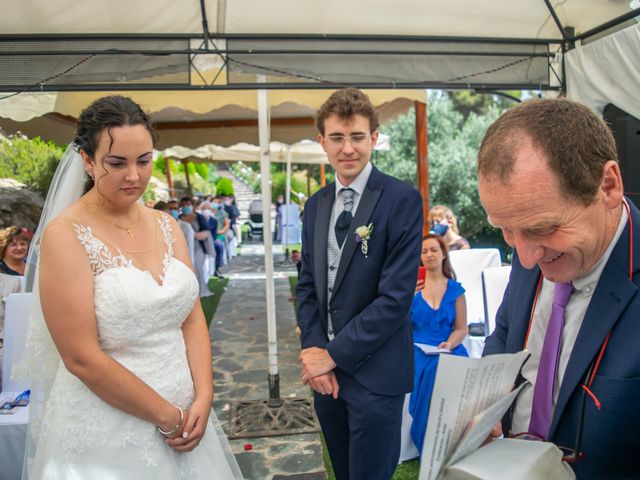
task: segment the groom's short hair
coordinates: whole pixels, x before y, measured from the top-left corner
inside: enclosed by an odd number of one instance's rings
[[[335,114],[341,119],[346,120],[351,118],[356,115],[360,115],[368,119],[371,133],[377,130],[379,126],[379,118],[378,114],[367,95],[357,88],[350,87],[335,91],[324,103],[317,112],[316,117],[316,126],[321,135],[325,134],[324,122],[330,115]]]

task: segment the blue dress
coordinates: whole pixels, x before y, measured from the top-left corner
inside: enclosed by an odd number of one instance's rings
[[[438,309],[434,310],[424,299],[420,291],[415,295],[412,303],[411,312],[414,342],[437,346],[442,342],[447,341],[454,327],[455,319],[455,303],[457,298],[465,292],[464,288],[456,281],[448,279],[447,288]],[[413,419],[411,430],[411,436],[417,448],[421,452],[425,436],[430,402],[434,385],[439,355],[427,355],[414,345],[415,372],[414,377],[414,388],[410,398],[409,411]],[[461,356],[469,356],[466,350],[461,343],[452,350],[451,354]]]

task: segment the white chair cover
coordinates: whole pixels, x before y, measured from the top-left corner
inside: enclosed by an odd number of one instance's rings
[[[280,223],[278,227],[282,233],[281,237],[282,241],[282,245],[289,244],[289,245],[301,243],[300,213],[298,205],[293,203],[280,206],[280,215],[279,219]]]
[[[420,453],[414,443],[410,433],[412,422],[412,417],[410,414],[408,409],[410,400],[410,394],[406,394],[403,408],[401,434],[401,448],[399,462],[400,463],[419,457]]]
[[[11,275],[0,273],[0,300],[2,300],[6,298],[11,294],[20,292],[21,288],[21,280],[23,277]],[[0,334],[0,338],[3,338],[4,314],[4,302],[0,301]]]
[[[17,381],[11,379],[11,374],[13,366],[21,357],[25,349],[28,320],[31,312],[31,293],[13,293],[6,298],[5,311],[5,320],[2,373],[2,392],[15,392],[19,393],[28,388],[28,381],[24,380]],[[18,286],[20,282],[20,277],[15,277],[18,281]]]
[[[467,308],[467,323],[484,323],[484,304],[482,286],[482,272],[485,268],[500,266],[501,262],[500,253],[498,249],[492,248],[486,249],[476,249],[458,250],[449,252],[450,261],[458,281],[464,286]]]
[[[497,311],[502,302],[506,288],[508,283],[511,270],[511,266],[489,267],[482,271],[482,282],[485,311],[485,335],[489,335],[494,331]]]
[[[5,315],[4,345],[3,350],[4,360],[2,368],[2,393],[0,397],[2,401],[13,399],[20,393],[30,387],[25,379],[20,381],[10,379],[13,366],[21,357],[25,349],[28,320],[31,312],[31,293],[13,293],[6,298]],[[26,435],[30,409],[30,405],[23,407],[19,407],[16,413],[9,415],[0,415],[0,480],[19,480],[22,473],[26,442]],[[20,286],[20,277],[14,277]]]

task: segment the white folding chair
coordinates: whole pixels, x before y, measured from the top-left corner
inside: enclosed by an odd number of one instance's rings
[[[11,378],[11,372],[14,365],[22,356],[25,348],[27,327],[29,318],[31,311],[31,293],[15,293],[10,295],[6,298],[5,311],[3,349],[2,382],[2,392],[14,392],[19,393],[29,387],[26,381],[13,381]]]
[[[467,323],[485,323],[484,304],[482,286],[482,270],[489,267],[501,265],[499,249],[489,249],[474,249],[458,250],[449,252],[450,261],[457,278],[464,288],[467,310]],[[484,348],[484,336],[467,335],[462,343],[471,357],[479,359]]]
[[[491,334],[495,328],[495,322],[498,309],[501,305],[508,282],[511,270],[511,266],[488,267],[482,271],[482,284],[484,301],[485,315],[485,335],[487,336]]]
[[[15,381],[11,379],[11,372],[14,365],[21,358],[25,348],[27,327],[31,311],[31,293],[13,293],[6,298],[4,332],[2,390],[0,399],[5,400],[13,399],[20,393],[29,388],[27,380]],[[21,478],[26,440],[26,435],[30,405],[23,407],[18,407],[16,413],[9,415],[0,415],[0,466],[0,480],[17,480]]]
[[[457,278],[465,290],[465,295],[467,307],[467,323],[481,323],[485,320],[483,295],[482,286],[482,271],[487,268],[501,265],[500,253],[498,249],[492,248],[485,249],[476,249],[458,250],[449,252],[450,262]]]

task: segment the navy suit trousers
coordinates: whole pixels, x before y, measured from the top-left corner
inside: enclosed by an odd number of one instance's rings
[[[337,368],[335,371],[340,389],[338,399],[334,400],[332,396],[315,393],[314,398],[316,412],[322,427],[337,480],[389,480],[393,476],[399,460],[402,411],[405,395],[386,396],[373,393],[362,386],[353,378]]]

